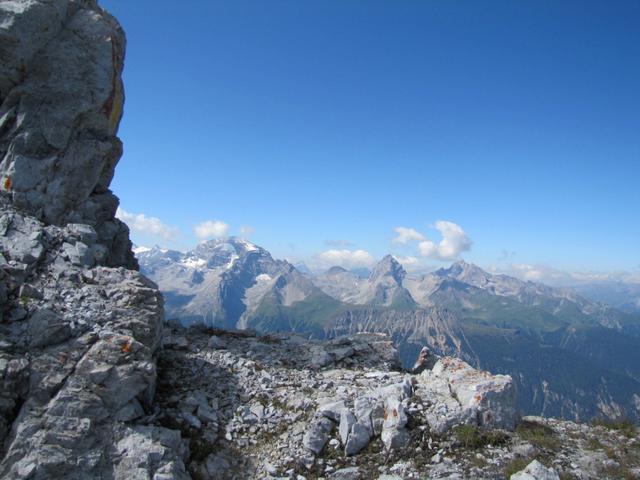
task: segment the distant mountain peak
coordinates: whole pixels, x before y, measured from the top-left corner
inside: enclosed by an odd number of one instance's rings
[[[374,281],[383,277],[392,277],[398,284],[402,284],[403,279],[406,275],[406,272],[400,263],[391,255],[386,255],[377,263],[370,275],[370,280]]]
[[[477,281],[480,279],[485,279],[491,275],[480,267],[472,263],[467,262],[464,260],[460,260],[453,263],[449,268],[442,268],[436,271],[435,274],[441,277],[448,277],[457,279],[462,281],[473,280]]]
[[[236,236],[230,236],[226,237],[221,237],[208,240],[202,242],[197,246],[208,246],[208,247],[224,245],[231,245],[237,248],[241,248],[249,251],[258,250],[262,250],[262,248],[249,241],[244,238]]]

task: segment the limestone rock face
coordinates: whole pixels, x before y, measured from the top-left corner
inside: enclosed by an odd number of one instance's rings
[[[104,252],[91,228],[72,225],[63,228],[45,224],[33,217],[21,214],[0,197],[0,292],[3,298],[0,307],[0,444],[4,455],[0,467],[0,478],[141,478],[159,472],[172,472],[172,478],[179,478],[185,471],[182,455],[186,454],[179,432],[146,424],[144,418],[151,409],[156,383],[156,366],[154,355],[160,344],[163,319],[163,300],[155,285],[136,271],[95,265]]]
[[[156,383],[156,355],[161,343],[163,300],[155,284],[140,274],[132,254],[126,226],[114,218],[118,201],[108,188],[122,149],[116,134],[124,99],[121,78],[125,41],[119,24],[92,0],[7,0],[0,4],[0,222],[0,478],[23,479],[153,478],[157,480],[187,478],[184,462],[189,452],[178,431],[149,423]]]
[[[440,434],[459,424],[472,424],[486,429],[497,428],[513,430],[518,420],[518,414],[516,406],[516,391],[511,377],[507,375],[493,375],[487,372],[475,369],[462,360],[452,357],[444,357],[437,362],[432,370],[427,370],[417,377],[416,391],[424,398],[430,400],[426,415],[431,428]]]
[[[126,226],[114,218],[119,201],[108,189],[122,151],[122,145],[116,134],[122,111],[124,95],[121,77],[125,48],[124,33],[116,21],[92,0],[32,0],[28,1],[4,1],[0,3],[0,158],[0,192],[21,210],[33,215],[47,224],[64,225],[71,222],[92,225],[100,243],[106,246],[106,255],[101,264],[136,267]]]

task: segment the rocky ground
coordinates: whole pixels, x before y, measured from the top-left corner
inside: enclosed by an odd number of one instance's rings
[[[532,417],[517,420],[510,408],[511,396],[501,378],[466,370],[463,362],[449,358],[440,361],[432,372],[413,376],[399,370],[394,346],[382,335],[357,335],[323,343],[309,342],[296,335],[256,336],[249,332],[171,329],[165,332],[165,346],[159,358],[159,376],[155,412],[149,419],[155,425],[179,429],[191,448],[186,464],[194,478],[293,478],[366,479],[471,478],[502,479],[526,467],[534,458],[566,479],[640,478],[640,438],[633,428],[613,425],[599,426]],[[464,400],[464,388],[455,385],[467,381],[467,386],[485,396],[497,391],[500,399],[470,407]],[[478,413],[492,411],[502,411],[499,430],[494,419],[482,425]],[[368,420],[361,431],[354,426],[364,417]],[[460,395],[450,395],[443,387],[457,389]],[[452,365],[454,372],[446,373],[445,363]],[[401,420],[393,422],[394,410]]]

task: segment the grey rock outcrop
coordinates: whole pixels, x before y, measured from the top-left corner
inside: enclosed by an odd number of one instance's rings
[[[0,465],[0,478],[143,478],[141,472],[184,472],[182,455],[186,453],[178,432],[144,424],[141,420],[150,408],[155,389],[156,371],[154,355],[160,344],[163,319],[163,300],[155,285],[136,271],[78,263],[68,256],[66,245],[80,243],[77,227],[46,226],[35,218],[22,215],[0,198],[0,224],[5,226],[0,245],[4,262],[0,267],[0,282],[6,298],[1,307],[0,340],[0,437],[5,455]],[[94,252],[96,237],[89,235],[83,237],[87,251]]]
[[[106,247],[102,264],[135,267],[136,263],[131,251],[127,227],[114,217],[119,200],[108,189],[122,151],[122,145],[116,134],[122,112],[124,93],[121,78],[125,48],[125,35],[116,20],[98,6],[95,0],[30,1],[7,1],[0,4],[0,169],[0,192],[19,209],[36,217],[47,224],[64,225],[68,223],[90,224],[95,230],[99,243]]]
[[[516,406],[516,391],[511,377],[507,375],[492,375],[487,372],[474,369],[462,360],[451,357],[439,359],[432,370],[426,370],[417,376],[416,390],[422,398],[428,399],[429,405],[425,413],[430,426],[435,432],[442,433],[459,424],[470,424],[485,428],[497,428],[513,430],[519,418]]]
[[[116,134],[124,100],[121,79],[125,42],[120,25],[92,0],[0,1],[0,228],[0,426],[0,478],[22,479],[153,478],[157,480],[187,478],[184,462],[189,452],[178,431],[148,423],[157,380],[156,357],[160,345],[163,321],[163,300],[155,284],[130,267],[136,267],[126,226],[114,218],[118,201],[108,188],[122,149]]]

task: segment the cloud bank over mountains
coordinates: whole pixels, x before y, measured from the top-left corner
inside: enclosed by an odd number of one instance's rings
[[[419,272],[429,272],[442,266],[441,262],[448,262],[460,259],[462,254],[471,250],[473,243],[470,237],[460,225],[450,221],[438,220],[432,226],[441,236],[440,241],[430,239],[427,235],[413,228],[401,226],[394,228],[395,236],[391,241],[393,257],[408,271]],[[549,265],[518,262],[514,262],[515,252],[504,250],[497,265],[486,265],[485,268],[493,273],[504,273],[525,280],[557,286],[564,286],[587,283],[609,282],[640,283],[640,266],[633,271],[599,271],[560,269]],[[119,207],[115,216],[128,225],[133,235],[134,241],[140,245],[150,246],[155,244],[168,248],[183,250],[189,247],[178,227],[167,224],[157,217],[141,213],[133,213]],[[330,248],[305,257],[294,259],[308,265],[311,269],[321,271],[336,265],[348,269],[371,268],[376,262],[376,256],[346,239],[333,240],[323,242]],[[233,233],[231,225],[221,220],[206,220],[192,226],[193,234],[198,241],[202,241],[229,236]],[[240,237],[247,238],[255,234],[255,229],[247,225],[242,225],[236,229]]]

